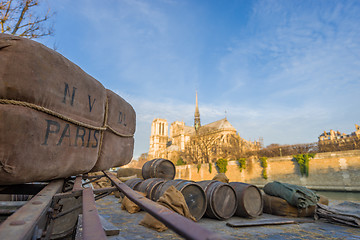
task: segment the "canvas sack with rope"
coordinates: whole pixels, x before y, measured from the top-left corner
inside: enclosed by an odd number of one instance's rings
[[[0,185],[6,185],[37,181],[45,181],[57,178],[62,178],[90,171],[95,165],[99,158],[104,133],[107,129],[107,93],[105,88],[95,79],[60,54],[34,41],[5,34],[0,34],[0,166]],[[103,164],[107,166],[113,164],[124,165],[130,162],[133,149],[131,142],[132,128],[131,124],[125,138],[129,138],[125,148],[112,148],[110,154],[119,151],[123,151],[125,157],[116,160],[111,159],[111,164]]]
[[[91,171],[97,171],[107,169],[114,166],[122,166],[128,163],[132,159],[133,153],[134,140],[133,135],[135,131],[136,116],[134,110],[131,105],[122,98],[107,88],[106,92],[108,100],[108,112],[106,121],[107,123],[107,130],[103,132],[100,156],[94,167]]]

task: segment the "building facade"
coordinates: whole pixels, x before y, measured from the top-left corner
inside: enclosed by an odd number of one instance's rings
[[[349,134],[342,133],[339,131],[330,130],[329,132],[324,131],[318,138],[318,141],[319,145],[325,145],[338,144],[340,145],[350,143],[352,142],[360,139],[360,126],[356,124],[355,125],[355,131]]]
[[[170,132],[168,135],[168,124],[166,119],[157,118],[153,120],[151,127],[150,145],[148,155],[148,159],[159,158],[165,158],[176,162],[179,158],[183,159],[188,163],[202,163],[213,162],[222,157],[231,160],[235,159],[242,153],[260,149],[262,144],[261,141],[248,141],[240,137],[237,131],[226,118],[205,125],[201,125],[197,93],[196,95],[196,102],[194,118],[194,126],[186,126],[183,121],[176,121],[170,124]]]

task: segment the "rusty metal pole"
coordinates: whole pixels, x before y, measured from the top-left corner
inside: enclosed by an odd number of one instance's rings
[[[218,240],[223,239],[218,235],[205,228],[183,216],[163,206],[152,201],[137,193],[123,183],[115,176],[108,171],[104,171],[105,174],[122,193],[135,203],[154,217],[163,223],[168,227],[181,236],[187,239],[196,240]]]
[[[102,226],[96,207],[95,202],[93,191],[91,188],[86,188],[84,189],[83,190],[83,220],[82,222],[83,226],[83,230],[82,235],[84,240],[106,240],[107,238]]]
[[[58,180],[53,180],[29,201],[18,210],[10,216],[3,222],[0,225],[0,239],[6,239],[17,240],[30,239],[33,234],[37,235],[37,232],[33,233],[36,229],[37,224],[46,217],[54,195],[59,192],[60,192],[64,184],[64,180],[60,179]]]
[[[73,193],[75,191],[82,190],[82,176],[77,176],[74,182],[73,189],[72,188]]]

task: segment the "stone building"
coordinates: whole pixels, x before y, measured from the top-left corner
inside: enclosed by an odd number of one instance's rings
[[[196,102],[194,118],[194,126],[186,126],[183,121],[176,121],[170,124],[170,134],[168,134],[168,124],[166,119],[157,118],[153,120],[151,127],[150,145],[148,155],[148,159],[159,158],[164,158],[169,159],[175,162],[180,158],[184,159],[189,163],[194,163],[215,162],[220,156],[231,160],[237,157],[242,153],[248,151],[261,149],[261,141],[248,141],[240,137],[237,131],[226,118],[205,125],[201,125],[197,93],[196,94]]]
[[[355,140],[360,140],[360,126],[356,124],[355,125],[355,131],[349,134],[342,133],[339,131],[330,130],[329,132],[324,131],[318,138],[318,141],[319,145],[336,144],[345,144],[351,142],[352,142]]]

